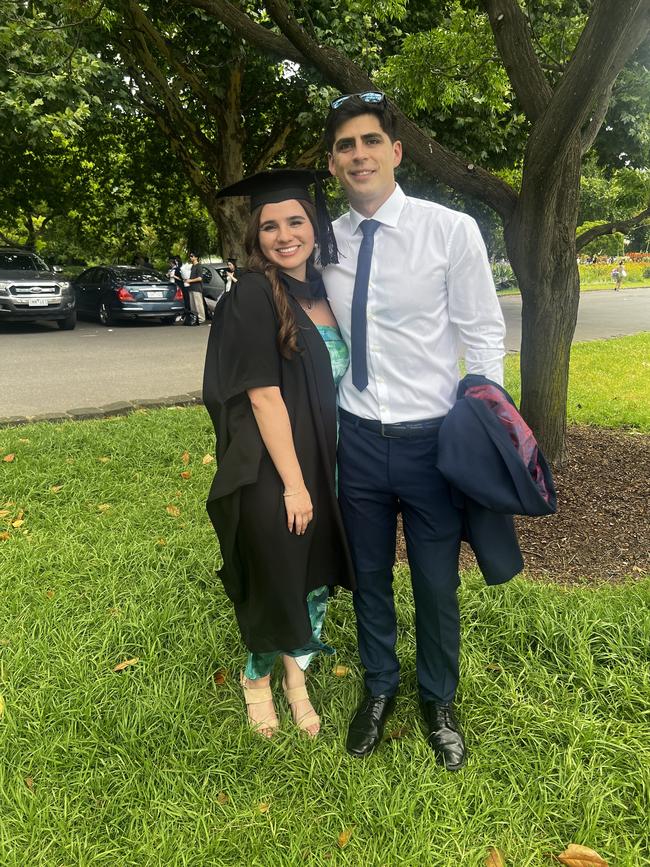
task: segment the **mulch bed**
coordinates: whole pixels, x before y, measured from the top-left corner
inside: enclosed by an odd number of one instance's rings
[[[527,577],[560,583],[616,582],[626,578],[640,578],[650,573],[650,522],[648,472],[650,465],[650,436],[631,432],[615,431],[585,426],[569,428],[567,436],[568,461],[564,467],[553,472],[558,494],[558,513],[552,516],[541,518],[519,517],[515,519]],[[477,565],[470,548],[464,544],[461,554],[461,570]],[[398,560],[407,559],[401,528],[398,535]]]

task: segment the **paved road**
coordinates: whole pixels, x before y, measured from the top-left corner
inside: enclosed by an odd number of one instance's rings
[[[162,326],[156,323],[128,323],[108,329],[93,322],[80,322],[74,332],[59,331],[55,325],[25,326],[0,325],[0,416],[32,415],[65,411],[73,408],[97,406],[119,401],[165,397],[201,389],[203,362],[209,330],[208,325],[194,328]],[[575,341],[598,339],[650,330],[650,287],[620,292],[604,291],[582,293]],[[500,298],[507,326],[507,348],[512,351],[519,350],[521,302],[519,295]]]

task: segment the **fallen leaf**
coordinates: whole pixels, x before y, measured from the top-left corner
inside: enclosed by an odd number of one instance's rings
[[[10,514],[10,511],[5,509],[1,510],[0,511],[0,518],[6,517],[6,516]]]
[[[166,511],[170,516],[175,517],[180,517],[180,509],[176,505],[170,504],[166,506]]]
[[[191,471],[187,470],[186,471],[182,471],[180,474],[181,477],[186,480],[190,478],[191,476]]]
[[[5,541],[9,539],[10,537],[10,533],[6,531],[2,531],[4,532],[0,532],[0,541]]]
[[[5,462],[9,463],[13,462],[15,458],[15,453],[11,453],[6,455],[2,458],[3,462]]]
[[[111,505],[106,503],[102,503],[97,506],[98,511],[102,512],[103,513],[111,509]]]
[[[227,679],[227,671],[224,669],[219,669],[213,674],[214,683],[219,686],[224,684]]]
[[[339,848],[344,848],[348,844],[353,832],[354,828],[352,827],[348,827],[341,832],[338,836],[337,841]]]
[[[500,850],[493,847],[490,847],[485,863],[485,867],[505,867],[505,862],[503,854]]]
[[[25,444],[30,442],[31,441],[27,438],[21,437],[20,439],[19,437],[19,442]]]
[[[74,458],[66,458],[66,463],[69,464],[73,464],[76,462]]]
[[[203,457],[202,462],[202,464],[205,465],[209,464],[215,461],[215,459],[212,455],[208,454],[207,454]]]
[[[229,797],[225,792],[221,791],[217,796],[217,802],[222,805],[226,805],[229,801]]]
[[[106,463],[110,461],[111,460],[110,457],[106,456],[101,456],[96,459],[100,462],[105,463]]]
[[[13,521],[11,525],[12,527],[17,528],[21,527],[24,523],[24,519],[18,519],[14,521]]]
[[[34,781],[32,777],[26,777],[25,780],[25,785],[26,785],[28,789],[33,790],[34,788]]]
[[[118,607],[112,607],[108,609],[108,613],[109,613],[113,616],[119,616],[121,613],[121,609]]]
[[[50,599],[54,598],[55,594],[55,591],[51,589],[48,589],[45,594],[48,599]]]
[[[190,456],[189,452],[185,451],[184,451],[181,458],[184,465],[186,466],[189,464],[190,460]]]
[[[344,677],[350,673],[349,667],[339,664],[338,664],[333,667],[333,674],[338,677]]]
[[[21,509],[16,516],[16,519],[22,519],[24,516],[24,510]]]
[[[485,670],[497,672],[502,672],[503,668],[498,664],[493,662],[489,663],[485,666]]]
[[[165,539],[161,537],[157,539],[156,544],[159,546],[165,546],[167,543],[166,539]]]
[[[264,814],[268,812],[270,808],[270,804],[264,802],[260,802],[258,805],[258,811],[262,814]]]
[[[393,740],[401,739],[407,736],[408,732],[408,728],[403,726],[396,729],[392,731],[387,735],[388,739],[395,739]]]
[[[55,485],[50,488],[50,492],[57,493],[61,491],[63,487],[63,485]]]
[[[113,670],[115,672],[120,672],[130,666],[134,665],[139,662],[139,657],[135,657],[124,661],[115,666]]]
[[[608,863],[604,860],[592,849],[576,844],[570,844],[564,852],[557,856],[559,861],[569,867],[608,867]]]

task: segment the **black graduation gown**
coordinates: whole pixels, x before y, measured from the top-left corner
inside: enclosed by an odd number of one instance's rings
[[[323,585],[353,587],[354,575],[335,492],[336,440],[336,395],[328,351],[319,333],[294,296],[305,294],[306,285],[282,275],[299,329],[298,344],[301,351],[288,360],[279,355],[277,340],[278,322],[269,281],[259,272],[245,272],[216,306],[208,345],[203,387],[203,399],[216,429],[218,468],[207,500],[207,509],[220,542],[223,565],[218,573],[233,604],[244,643],[252,652],[289,651],[306,645],[312,633],[306,602],[307,593]],[[282,483],[262,440],[246,389],[278,385],[288,410],[298,460],[314,506],[314,517],[303,536],[288,532]]]

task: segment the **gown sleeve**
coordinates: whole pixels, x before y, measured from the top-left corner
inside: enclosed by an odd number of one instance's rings
[[[262,275],[247,273],[241,277],[224,299],[220,315],[218,358],[218,377],[220,381],[221,399],[225,402],[251,388],[281,386],[281,363],[277,341],[278,325],[270,288]]]

